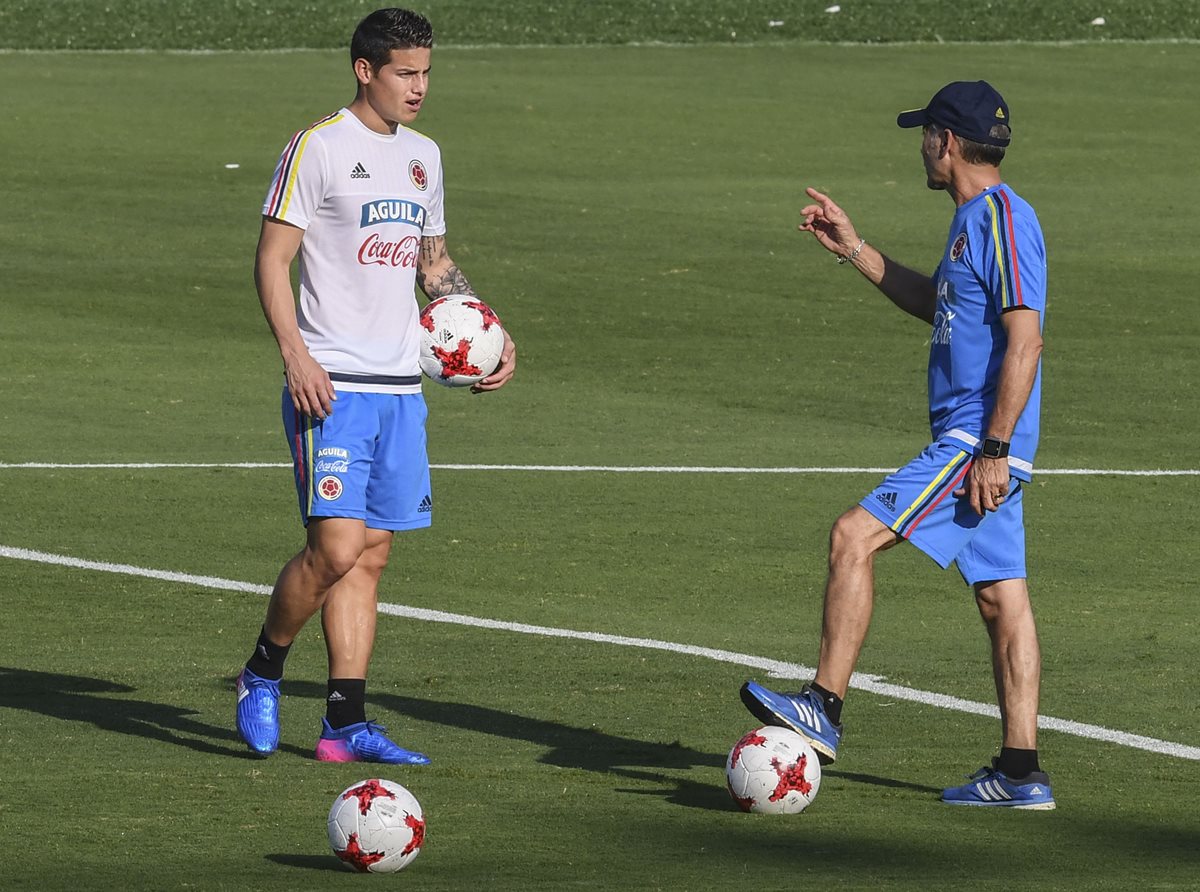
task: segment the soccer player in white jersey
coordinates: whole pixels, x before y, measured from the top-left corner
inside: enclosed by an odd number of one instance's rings
[[[945,569],[953,561],[973,592],[991,640],[1002,733],[1000,755],[963,785],[944,789],[941,799],[949,804],[1044,809],[1055,808],[1048,777],[1039,766],[1036,742],[1041,655],[1027,586],[1023,518],[1023,485],[1031,479],[1039,432],[1041,332],[1046,302],[1046,260],[1042,233],[1034,210],[1003,182],[998,168],[1012,137],[1008,106],[992,85],[981,81],[949,83],[924,108],[899,115],[898,126],[924,128],[921,150],[929,188],[946,191],[957,207],[941,261],[931,277],[895,263],[860,237],[844,211],[827,196],[811,188],[802,226],[842,263],[850,263],[900,308],[932,326],[928,379],[932,444],[837,520],[832,532],[819,660],[815,680],[798,693],[779,693],[750,681],[740,691],[745,706],[762,722],[790,727],[809,739],[823,762],[833,762],[842,735],[841,707],[872,615],[874,556],[902,541],[911,542]]]
[[[256,289],[284,364],[283,416],[292,451],[306,543],[280,572],[254,652],[237,681],[236,727],[251,751],[266,756],[279,744],[279,685],[289,647],[306,622],[320,610],[328,657],[329,676],[326,709],[316,747],[317,760],[425,764],[429,758],[399,746],[365,716],[365,684],[374,642],[378,584],[396,531],[428,527],[432,506],[419,369],[418,285],[430,299],[475,291],[446,251],[441,155],[435,142],[409,128],[427,97],[433,36],[431,24],[418,13],[389,7],[370,14],[358,25],[349,48],[358,90],[352,103],[295,134],[283,152],[266,196],[255,267]],[[504,386],[514,374],[517,350],[506,332],[500,367],[473,388],[486,393]],[[299,256],[299,302],[291,289],[290,266]]]

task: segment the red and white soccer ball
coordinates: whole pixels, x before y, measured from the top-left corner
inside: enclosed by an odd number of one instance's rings
[[[497,315],[486,303],[474,296],[450,295],[429,302],[420,313],[421,341],[419,361],[422,372],[437,383],[452,387],[468,386],[482,380],[498,368],[504,344],[504,333]]]
[[[336,797],[330,810],[327,825],[329,841],[334,852],[348,867],[361,872],[389,873],[401,870],[417,857],[424,842],[425,822],[420,804],[407,789],[397,783],[380,779],[367,779],[352,785]]]
[[[790,729],[766,725],[744,735],[731,750],[726,763],[727,785],[732,798],[743,811],[762,813],[792,814],[802,812],[818,794],[821,777],[821,770],[816,753],[806,739]]]

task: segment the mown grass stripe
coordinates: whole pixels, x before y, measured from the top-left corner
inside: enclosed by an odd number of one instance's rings
[[[811,678],[815,670],[806,666],[743,653],[654,639],[575,630],[498,620],[381,602],[377,607],[380,613],[397,617],[539,636],[571,639],[689,655],[765,671],[775,678],[800,680]],[[87,570],[144,577],[214,589],[270,595],[270,586],[222,578],[151,569],[125,564],[95,561],[0,545],[0,557]],[[1089,724],[1039,715],[1038,728],[1200,762],[1200,748]],[[887,683],[881,676],[854,673],[850,684],[852,688],[883,696],[980,716],[999,717],[998,709],[994,705]]]
[[[617,466],[595,465],[537,465],[441,463],[429,466],[436,470],[512,471],[578,473],[591,472],[614,473],[757,474],[889,474],[897,471],[895,467],[813,466],[771,467],[701,466]],[[290,463],[268,462],[155,462],[73,463],[25,462],[21,463],[0,463],[0,470],[32,469],[39,470],[134,469],[138,470],[223,468],[228,469],[263,469],[292,468]],[[1047,469],[1038,468],[1037,475],[1162,477],[1169,476],[1200,476],[1200,469],[1091,469],[1087,468]]]

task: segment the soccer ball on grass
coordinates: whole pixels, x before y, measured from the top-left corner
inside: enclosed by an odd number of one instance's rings
[[[366,779],[350,786],[336,797],[330,810],[327,823],[329,841],[334,852],[348,867],[361,872],[389,873],[398,871],[407,866],[420,852],[425,837],[425,822],[421,807],[413,795],[400,784],[381,779]]]
[[[726,763],[727,784],[731,797],[744,812],[793,814],[803,811],[817,795],[821,778],[821,770],[816,753],[806,739],[790,729],[766,725],[744,735],[731,750]]]
[[[429,302],[420,313],[421,339],[419,362],[422,372],[435,382],[452,387],[470,386],[494,372],[499,366],[504,345],[504,333],[497,315],[486,303],[474,296],[450,295]]]

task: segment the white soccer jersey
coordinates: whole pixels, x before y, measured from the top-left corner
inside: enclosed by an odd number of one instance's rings
[[[279,160],[263,208],[264,215],[305,229],[299,256],[300,287],[298,321],[303,338],[314,359],[333,376],[336,389],[403,393],[419,391],[419,336],[416,269],[421,237],[445,234],[441,154],[433,140],[401,126],[394,134],[380,134],[368,128],[345,108],[294,135]],[[413,377],[414,383],[383,382],[375,379]]]

